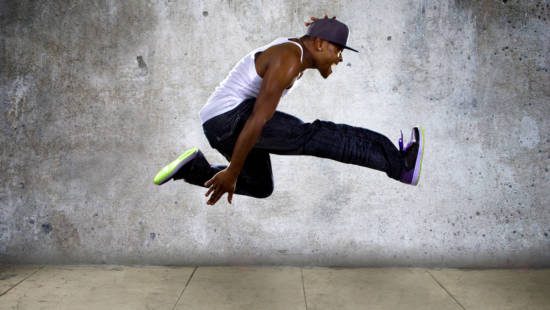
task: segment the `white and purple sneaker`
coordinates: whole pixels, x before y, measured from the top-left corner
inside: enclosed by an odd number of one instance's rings
[[[401,131],[401,138],[399,139],[399,143],[400,151],[405,152],[405,166],[402,171],[400,181],[407,184],[414,185],[418,184],[420,174],[422,166],[423,153],[424,141],[424,136],[423,131],[421,126],[413,128],[411,135],[411,140],[404,149],[403,146],[403,134]]]

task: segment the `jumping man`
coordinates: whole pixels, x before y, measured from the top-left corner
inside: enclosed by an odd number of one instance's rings
[[[200,112],[203,130],[210,145],[217,150],[229,161],[228,165],[210,165],[200,150],[194,148],[189,150],[158,172],[154,180],[154,184],[161,185],[172,179],[182,179],[191,184],[207,187],[206,197],[210,196],[206,204],[214,205],[224,193],[228,193],[228,203],[232,201],[233,193],[260,198],[268,197],[273,191],[273,181],[270,158],[270,154],[285,155],[309,155],[366,167],[385,172],[389,177],[407,184],[417,185],[423,158],[423,132],[421,126],[412,128],[411,140],[403,149],[403,133],[399,140],[399,149],[385,136],[368,129],[318,120],[307,123],[291,115],[276,110],[278,103],[302,76],[304,69],[316,69],[325,80],[332,72],[331,66],[342,62],[343,49],[358,51],[346,45],[349,31],[345,24],[326,15],[324,19],[312,18],[305,35],[299,38],[280,37],[268,44],[252,51],[239,61],[216,89]]]

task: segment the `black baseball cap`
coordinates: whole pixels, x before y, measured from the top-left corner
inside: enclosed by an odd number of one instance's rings
[[[346,46],[347,40],[349,33],[349,28],[343,23],[335,19],[329,18],[325,18],[321,19],[318,19],[309,25],[306,34],[313,37],[318,37],[330,42],[343,48],[358,52],[360,52],[350,47]]]

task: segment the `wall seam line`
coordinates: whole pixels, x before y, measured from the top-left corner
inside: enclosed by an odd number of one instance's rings
[[[439,286],[456,302],[463,310],[467,310],[466,309],[451,293],[435,278],[429,270],[426,270],[426,271]]]
[[[23,279],[8,289],[4,292],[0,293],[0,297],[3,296],[23,282],[41,270],[46,266],[41,266],[41,267]]]
[[[172,308],[172,310],[174,310],[181,299],[182,297],[184,292],[188,286],[195,273],[199,266],[195,266],[195,267],[192,273],[186,283],[176,302]]]
[[[308,310],[307,299],[305,289],[305,285],[303,271],[303,267],[301,267],[300,270],[301,271],[302,285],[304,299],[306,310]]]

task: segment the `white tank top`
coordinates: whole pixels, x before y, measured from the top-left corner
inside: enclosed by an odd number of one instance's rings
[[[302,62],[303,52],[301,45],[296,42],[291,41],[286,37],[280,37],[268,44],[252,51],[242,58],[233,68],[228,75],[215,90],[199,113],[203,124],[208,120],[216,116],[231,110],[238,106],[243,101],[250,98],[257,98],[263,79],[257,73],[255,65],[255,53],[264,51],[272,46],[289,42],[298,45],[301,51],[300,61]],[[295,86],[298,79],[296,79],[290,89],[285,89],[281,95],[284,96]]]

